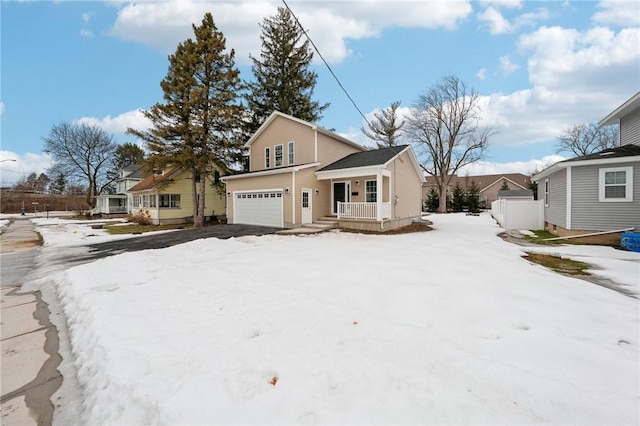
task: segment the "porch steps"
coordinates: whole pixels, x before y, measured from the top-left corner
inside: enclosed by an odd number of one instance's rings
[[[322,218],[315,222],[309,224],[305,224],[300,228],[282,230],[277,232],[279,234],[313,234],[318,233],[332,229],[337,227],[337,220],[323,220],[326,218]]]

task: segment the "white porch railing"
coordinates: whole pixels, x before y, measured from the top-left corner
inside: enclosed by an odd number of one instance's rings
[[[377,220],[377,208],[378,204],[374,202],[337,202],[337,218],[340,219],[346,218],[347,219],[360,219]],[[391,202],[382,202],[381,206],[382,220],[391,217]]]

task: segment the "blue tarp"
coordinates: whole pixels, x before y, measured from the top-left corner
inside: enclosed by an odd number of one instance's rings
[[[628,250],[635,252],[640,252],[640,233],[621,233],[621,247]]]

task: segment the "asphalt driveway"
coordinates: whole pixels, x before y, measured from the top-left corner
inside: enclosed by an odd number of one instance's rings
[[[146,235],[123,240],[118,240],[102,243],[88,245],[88,251],[84,260],[88,261],[126,252],[130,252],[151,249],[160,249],[200,239],[213,238],[225,239],[251,235],[262,235],[273,234],[282,229],[280,228],[266,227],[260,226],[237,224],[224,224],[195,229],[176,230],[172,232]]]

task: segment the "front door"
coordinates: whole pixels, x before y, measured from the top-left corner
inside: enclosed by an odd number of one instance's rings
[[[350,202],[350,182],[333,182],[333,209],[332,213],[336,215],[338,211],[337,202]]]
[[[312,223],[312,204],[311,189],[302,189],[302,199],[301,197],[302,202],[301,206],[302,224]]]

